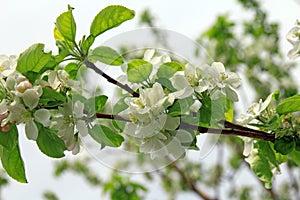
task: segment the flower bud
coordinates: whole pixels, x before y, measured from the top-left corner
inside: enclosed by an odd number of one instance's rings
[[[1,131],[4,132],[8,132],[12,129],[11,128],[9,124],[5,124],[5,125],[1,127]]]
[[[27,89],[32,88],[32,84],[27,80],[21,82],[16,86],[16,90],[21,93],[24,93]]]

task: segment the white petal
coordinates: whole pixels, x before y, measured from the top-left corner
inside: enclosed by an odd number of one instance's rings
[[[36,140],[38,136],[38,129],[36,125],[33,120],[34,119],[30,119],[25,125],[25,133],[28,139],[31,140]]]
[[[180,129],[177,132],[177,133],[175,137],[182,143],[188,143],[188,144],[192,143],[192,142],[194,139],[193,135],[190,133],[184,130]]]
[[[218,62],[213,62],[211,66],[213,69],[217,70],[218,73],[225,73],[225,68],[223,64],[224,63]]]
[[[41,109],[37,110],[34,114],[34,117],[36,121],[42,124],[43,124],[44,127],[46,127],[50,125],[50,118],[51,114],[50,114],[49,110],[45,109]]]
[[[74,105],[74,114],[76,118],[80,118],[83,117],[84,105],[82,102],[78,101],[76,101]]]
[[[77,121],[76,126],[77,130],[78,130],[80,135],[83,136],[83,137],[88,135],[88,129],[85,121],[81,120]]]
[[[185,89],[187,87],[189,87],[189,83],[185,76],[179,75],[178,76],[177,74],[173,76],[170,80],[174,88],[178,90]]]
[[[27,89],[24,93],[22,97],[25,105],[31,109],[31,110],[37,106],[39,101],[39,95],[35,89]]]
[[[176,117],[173,117],[167,116],[167,119],[164,125],[164,129],[169,130],[174,130],[179,126],[180,122],[180,118]]]
[[[192,112],[198,112],[202,105],[202,104],[199,100],[195,100],[193,104],[191,105],[190,110]]]
[[[243,138],[244,142],[244,146],[243,155],[246,157],[248,157],[253,149],[254,143],[253,144],[253,139],[249,138]]]
[[[230,87],[228,86],[226,86],[225,89],[226,96],[234,102],[238,102],[239,100],[237,93]]]
[[[6,99],[3,99],[0,104],[0,115],[6,112],[7,112],[7,103]]]
[[[147,49],[144,54],[144,56],[143,60],[150,62],[150,61],[154,55],[155,54],[155,50],[153,49]]]

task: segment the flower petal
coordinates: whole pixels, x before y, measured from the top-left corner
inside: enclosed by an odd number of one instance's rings
[[[34,117],[36,121],[40,123],[45,127],[49,126],[50,124],[50,118],[51,114],[50,114],[49,110],[45,109],[41,109],[37,110],[34,114]]]
[[[28,139],[31,140],[36,140],[38,136],[38,129],[36,125],[33,120],[34,119],[30,119],[25,125],[25,133]]]

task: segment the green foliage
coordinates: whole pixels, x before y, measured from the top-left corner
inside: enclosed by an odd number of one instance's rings
[[[0,129],[0,145],[7,149],[8,150],[13,150],[18,143],[18,130],[16,126],[12,124],[8,126],[10,126],[10,131],[6,132],[2,132]]]
[[[60,158],[65,156],[64,153],[65,149],[66,151],[67,149],[64,142],[61,138],[59,138],[55,131],[36,123],[38,127],[39,132],[38,136],[37,141],[36,141],[39,148],[43,153],[50,157],[56,158]]]
[[[103,125],[96,125],[89,129],[89,132],[90,136],[100,144],[104,146],[101,146],[101,149],[102,148],[106,146],[115,147],[119,147],[122,143],[124,140],[124,138],[120,135],[116,133],[109,128]]]
[[[90,34],[96,37],[106,31],[112,28],[116,27],[120,25],[124,22],[131,19],[135,16],[135,12],[125,7],[121,6],[117,5],[119,6],[109,6],[100,11],[96,16],[93,21],[90,28]]]
[[[183,71],[184,70],[184,66],[181,64],[177,62],[166,62],[168,63],[164,63],[160,66],[159,67],[157,73],[158,78],[165,78],[167,79],[172,77],[175,73],[175,72],[179,71]]]
[[[19,145],[15,145],[12,149],[8,149],[4,148],[2,150],[1,160],[3,168],[4,168],[8,175],[17,181],[23,183],[27,183],[27,179],[26,178],[24,165],[20,152]]]
[[[109,47],[103,46],[101,46],[96,48],[90,53],[89,60],[93,62],[99,61],[106,64],[111,65],[113,65],[118,66],[123,64],[124,63],[123,59],[118,53],[118,52]]]
[[[115,174],[114,174],[109,182],[105,183],[104,185],[103,192],[106,193],[110,192],[110,199],[113,200],[125,199],[132,200],[139,200],[143,199],[139,194],[140,191],[144,192],[148,190],[143,186],[137,183],[129,181],[129,180],[119,175]]]
[[[56,24],[55,22],[56,27],[59,32],[63,37],[66,42],[66,40],[75,43],[76,31],[76,24],[73,16],[72,9],[74,8],[71,8],[70,5],[68,11],[63,13],[56,19]]]
[[[152,64],[146,61],[137,59],[128,63],[127,73],[128,77],[128,81],[132,82],[133,83],[141,83],[147,80],[152,71],[153,66],[152,65]]]
[[[42,71],[42,69],[46,67],[51,58],[51,52],[47,53],[44,52],[44,44],[38,43],[39,44],[35,44],[30,47],[21,54],[18,60],[17,66],[16,68],[20,73],[24,74],[27,72],[34,72],[38,73]]]
[[[46,87],[45,88],[41,88],[43,89],[43,93],[41,97],[40,96],[39,104],[48,107],[56,107],[61,105],[66,102],[66,96],[63,94],[58,92],[53,89]]]
[[[278,114],[286,114],[294,112],[300,111],[300,95],[295,95],[293,96],[285,99],[277,106],[276,110]]]
[[[295,141],[293,137],[284,137],[282,138],[276,139],[274,145],[274,149],[278,152],[284,155],[286,155],[291,152],[295,149],[295,145],[296,145]]]

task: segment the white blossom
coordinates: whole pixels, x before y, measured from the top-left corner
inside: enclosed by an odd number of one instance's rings
[[[0,77],[7,77],[14,73],[16,68],[17,62],[17,57],[13,55],[12,56],[0,55]]]
[[[293,47],[288,53],[288,57],[291,59],[295,59],[300,56],[300,30],[299,21],[297,25],[298,26],[293,27],[288,33],[286,36],[286,38],[293,46]]]

